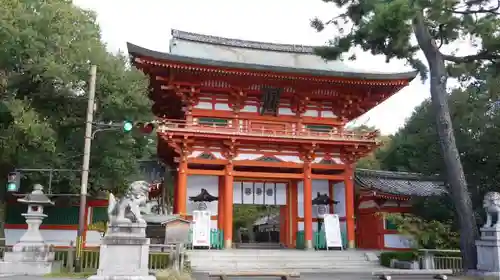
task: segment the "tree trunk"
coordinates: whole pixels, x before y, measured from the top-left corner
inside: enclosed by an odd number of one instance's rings
[[[421,15],[417,15],[413,24],[414,31],[419,45],[424,53],[429,64],[430,72],[430,87],[432,104],[436,118],[437,129],[440,147],[446,169],[447,181],[449,185],[448,189],[455,207],[460,229],[460,244],[463,261],[463,267],[465,271],[472,269],[476,269],[477,257],[475,242],[478,235],[471,199],[468,190],[460,158],[459,152],[457,148],[448,105],[448,101],[446,89],[447,75],[444,60],[434,40],[430,35]]]
[[[249,243],[254,243],[255,241],[255,235],[253,227],[253,222],[247,222],[245,226],[246,226],[248,236],[249,240]]]
[[[2,246],[6,244],[5,239],[4,241],[5,236],[4,225],[5,227],[6,202],[6,195],[7,195],[6,191],[7,179],[8,175],[12,170],[10,166],[6,164],[1,164],[0,162],[0,246]]]

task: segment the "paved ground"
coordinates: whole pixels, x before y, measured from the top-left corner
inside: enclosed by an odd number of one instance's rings
[[[378,277],[372,276],[371,273],[309,273],[306,275],[302,274],[300,278],[292,278],[292,280],[296,279],[299,280],[373,280],[378,279]],[[433,279],[433,276],[410,276],[402,275],[400,276],[392,276],[392,280],[429,280]],[[230,280],[275,280],[280,279],[277,277],[229,277]],[[448,280],[459,280],[453,277],[449,277]],[[218,280],[221,278],[215,277],[210,280]]]
[[[318,273],[312,274],[304,275],[299,280],[352,280],[356,279],[363,280],[370,280],[379,279],[370,274],[362,273],[351,273],[347,274],[345,273],[341,274],[335,273]],[[2,278],[12,280],[73,280],[76,278],[53,278],[30,276],[16,276],[0,275],[0,279]],[[406,276],[393,276],[392,279],[395,280],[429,280],[434,278],[431,276]],[[230,277],[229,280],[276,280],[280,278],[274,277]],[[447,279],[454,280],[458,280],[458,278],[451,277]],[[220,278],[211,278],[214,280]]]

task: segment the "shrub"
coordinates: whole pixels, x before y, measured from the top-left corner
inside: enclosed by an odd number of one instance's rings
[[[418,259],[418,252],[416,251],[390,251],[388,252],[382,252],[380,255],[380,261],[381,265],[386,267],[390,267],[390,263],[392,259],[395,259],[401,261],[414,261]]]

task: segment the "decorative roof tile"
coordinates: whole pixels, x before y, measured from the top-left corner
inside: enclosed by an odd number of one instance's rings
[[[196,42],[220,45],[232,47],[249,48],[254,49],[274,51],[284,52],[299,53],[314,54],[314,46],[299,45],[287,44],[281,44],[261,42],[245,40],[227,38],[182,31],[178,30],[172,29],[171,33],[173,38],[178,39],[186,40]]]
[[[447,192],[443,181],[436,177],[430,177],[417,173],[397,172],[374,170],[360,169],[356,169],[355,176],[355,184],[361,188],[378,191],[388,194],[412,196],[418,196],[422,197],[427,196],[436,196],[444,194]]]

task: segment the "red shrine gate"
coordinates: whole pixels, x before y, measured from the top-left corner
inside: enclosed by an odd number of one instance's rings
[[[158,154],[167,165],[177,166],[175,211],[189,218],[193,209],[188,197],[199,193],[202,188],[210,188],[210,194],[219,197],[219,201],[210,203],[209,208],[214,214],[212,227],[224,230],[225,247],[231,247],[233,236],[233,205],[235,201],[235,183],[242,180],[267,181],[280,180],[286,182],[284,211],[289,218],[285,225],[285,238],[287,246],[294,247],[297,231],[304,230],[306,248],[312,248],[313,230],[316,220],[312,204],[313,194],[324,193],[341,203],[329,206],[331,213],[337,213],[341,218],[341,227],[347,237],[349,248],[355,245],[353,168],[355,161],[377,148],[376,132],[354,132],[344,129],[346,123],[364,113],[406,86],[416,76],[415,72],[390,74],[357,72],[338,62],[327,63],[313,53],[313,47],[264,43],[215,37],[173,30],[170,53],[162,53],[127,44],[134,65],[149,75],[151,90],[149,97],[154,101],[153,112],[159,118],[158,137]]]

